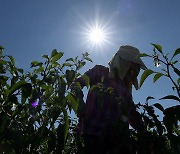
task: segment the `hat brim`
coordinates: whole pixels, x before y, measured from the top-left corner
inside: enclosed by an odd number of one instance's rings
[[[122,47],[122,49],[121,47],[117,53],[119,56],[125,60],[138,64],[139,64],[141,69],[146,70],[147,68],[143,62],[140,57],[137,57],[140,52],[139,51],[139,50],[133,47],[129,49],[125,48]]]

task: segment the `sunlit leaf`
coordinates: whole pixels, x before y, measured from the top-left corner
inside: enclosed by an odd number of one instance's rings
[[[152,43],[153,46],[162,54],[163,54],[162,50],[162,46],[158,44],[154,44]]]
[[[141,76],[140,83],[140,87],[141,87],[147,77],[153,73],[155,72],[149,69],[148,69],[146,70],[145,70]]]
[[[164,75],[163,73],[156,73],[153,80],[154,80],[155,83],[160,77]]]
[[[77,113],[78,106],[78,104],[79,106],[78,101],[76,101],[76,100],[72,94],[70,92],[67,96],[67,99],[75,113]]]
[[[64,53],[61,52],[57,53],[57,54],[53,56],[51,61],[54,62],[60,59],[63,55],[63,54]]]
[[[49,56],[48,55],[44,55],[41,57],[48,59],[49,59]]]
[[[39,67],[39,68],[34,70],[34,72],[39,73],[44,71],[44,68],[43,67]]]
[[[31,62],[31,67],[42,66],[43,63],[38,61],[35,61]]]
[[[51,54],[51,58],[57,54],[58,54],[58,53],[57,49],[54,49]]]
[[[151,57],[151,56],[145,53],[141,53],[137,55],[135,59],[142,57]]]
[[[93,62],[89,57],[85,57],[85,59],[91,62]]]
[[[76,56],[74,60],[75,60],[76,63],[78,60],[78,56]]]
[[[177,81],[178,84],[180,84],[180,78],[178,78]]]
[[[180,48],[176,49],[173,55],[173,57],[174,57],[179,54],[180,54]]]
[[[87,62],[80,62],[77,68],[78,70],[83,67],[86,63]]]

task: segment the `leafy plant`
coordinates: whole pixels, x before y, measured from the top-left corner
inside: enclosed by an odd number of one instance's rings
[[[79,95],[83,96],[82,86],[77,82],[75,87],[74,82],[81,74],[79,73],[81,69],[86,63],[88,61],[92,62],[88,53],[84,53],[81,58],[77,57],[73,58],[69,58],[62,62],[62,59],[64,53],[54,49],[50,55],[42,55],[43,61],[33,61],[31,64],[31,71],[26,72],[21,68],[17,68],[13,57],[3,54],[4,47],[0,46],[0,153],[25,153],[29,154],[36,153],[46,154],[53,153],[75,153],[79,152],[84,153],[83,141],[79,135],[73,133],[78,121],[75,117],[71,117],[70,114],[73,110],[76,115],[80,114],[85,102],[80,99]],[[135,153],[163,153],[167,154],[171,153],[175,154],[180,152],[180,128],[179,124],[180,118],[180,105],[172,106],[165,109],[159,102],[149,106],[149,100],[153,101],[154,97],[149,96],[144,103],[140,103],[135,106],[142,109],[141,115],[146,129],[143,131],[137,131],[133,129],[130,129],[129,136],[129,148]],[[152,55],[149,55],[144,53],[139,55],[139,57],[150,57],[154,62],[155,66],[163,65],[165,67],[159,71],[145,70],[140,79],[140,86],[144,85],[143,84],[150,75],[154,75],[153,81],[155,82],[162,77],[165,77],[172,82],[173,88],[177,95],[170,94],[159,99],[164,100],[168,99],[180,102],[179,90],[180,88],[180,72],[177,66],[178,64],[178,60],[174,60],[180,53],[180,49],[175,50],[171,58],[164,54],[161,46],[157,44],[152,44],[154,48]],[[86,87],[89,88],[89,78],[84,75],[83,77]],[[159,118],[155,111],[157,109],[163,114],[162,121]],[[106,92],[113,93],[113,88],[108,87]],[[99,88],[102,88],[101,83],[98,83]],[[92,86],[91,89],[96,87]]]
[[[151,145],[152,150],[156,153],[179,153],[180,151],[180,128],[179,124],[180,120],[180,105],[172,106],[168,108],[164,109],[162,105],[158,103],[156,103],[150,106],[148,104],[148,100],[151,99],[155,99],[152,97],[147,97],[146,103],[142,104],[138,104],[138,108],[139,107],[143,108],[144,112],[142,114],[145,124],[148,130],[150,136],[148,137],[152,140]],[[159,66],[160,65],[165,66],[159,72],[148,69],[144,71],[141,77],[140,82],[140,86],[142,86],[145,81],[150,75],[154,75],[153,81],[156,82],[159,78],[164,77],[168,78],[171,82],[173,86],[172,89],[177,92],[175,93],[178,95],[174,95],[170,94],[159,99],[161,100],[165,100],[167,99],[175,101],[180,102],[180,72],[178,68],[177,67],[179,61],[178,60],[174,60],[180,53],[180,48],[176,49],[173,54],[171,58],[168,57],[168,54],[164,54],[163,49],[162,51],[162,46],[157,44],[152,44],[154,48],[153,50],[153,54],[152,55],[144,54],[146,53],[138,55],[140,57],[149,57],[153,59],[155,66]],[[159,122],[158,115],[155,114],[155,108],[161,111],[163,115],[163,120]],[[155,142],[152,145],[152,141]],[[146,147],[148,146],[143,146]]]
[[[0,146],[1,152],[14,153],[60,153],[64,152],[67,153],[75,152],[76,148],[74,138],[72,131],[78,121],[68,115],[73,109],[76,114],[78,111],[79,100],[76,99],[75,94],[70,88],[74,80],[80,75],[79,70],[85,65],[87,61],[92,61],[87,53],[83,54],[81,59],[78,57],[74,58],[69,58],[64,62],[61,61],[61,57],[65,54],[54,49],[50,55],[44,55],[42,56],[44,60],[42,62],[34,61],[31,64],[32,71],[24,74],[24,70],[16,67],[14,58],[11,56],[3,55],[4,48],[1,45],[0,50],[0,126]],[[79,87],[78,91],[83,91]]]

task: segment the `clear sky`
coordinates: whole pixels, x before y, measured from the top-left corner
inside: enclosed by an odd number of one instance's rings
[[[65,58],[79,56],[84,52],[89,52],[94,63],[86,65],[84,71],[92,67],[96,64],[102,64],[107,66],[107,64],[113,55],[121,45],[132,45],[136,47],[141,51],[149,54],[152,53],[152,47],[149,43],[154,43],[161,44],[166,53],[171,53],[176,49],[180,47],[180,0],[0,0],[0,44],[6,48],[5,52],[15,57],[18,66],[22,67],[26,70],[29,70],[30,62],[34,60],[40,60],[42,54],[49,54],[55,48],[65,53]],[[161,79],[154,85],[151,78],[149,78],[143,86],[141,90],[133,92],[133,96],[136,103],[140,102],[144,102],[147,96],[154,96],[157,100],[167,94],[173,93],[171,89],[170,90],[171,84],[167,80]],[[107,35],[106,42],[102,43],[101,46],[92,46],[88,41],[86,37],[90,28],[98,22],[105,30]],[[146,58],[143,58],[144,62],[149,68],[154,69],[153,63]],[[166,107],[171,105],[171,101],[160,102]],[[155,103],[155,101],[150,102]]]

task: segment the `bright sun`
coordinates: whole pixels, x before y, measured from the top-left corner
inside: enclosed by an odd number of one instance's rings
[[[98,47],[98,46],[102,47],[105,43],[106,42],[108,42],[108,35],[107,30],[105,26],[104,27],[102,26],[97,22],[93,25],[88,25],[88,28],[86,28],[84,33],[86,42],[90,45],[88,46],[94,47],[94,46]]]
[[[105,39],[106,38],[105,33],[102,28],[101,28],[97,26],[95,27],[94,27],[91,29],[90,30],[88,36],[90,41],[94,44],[101,44]]]

